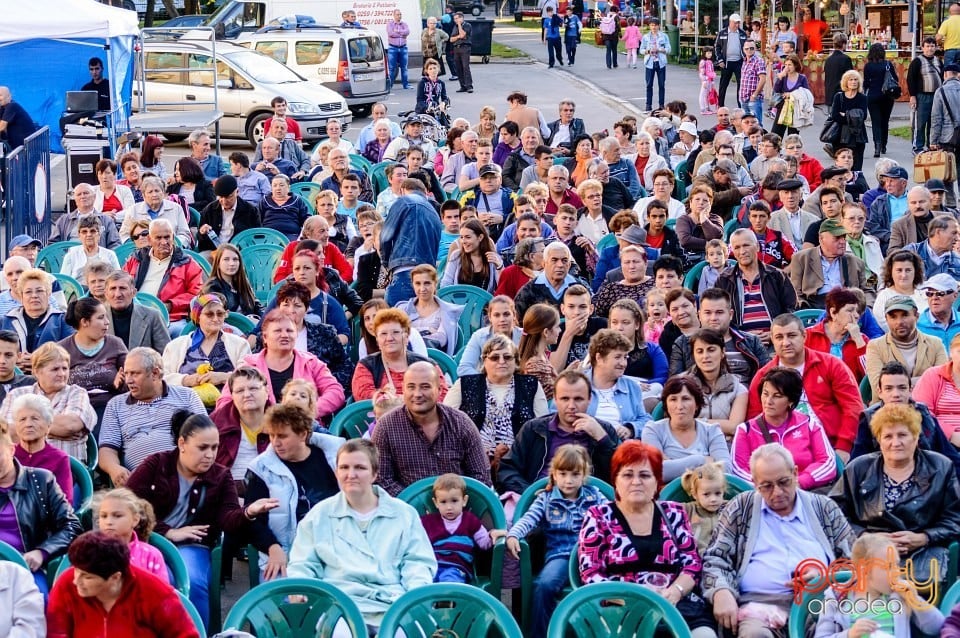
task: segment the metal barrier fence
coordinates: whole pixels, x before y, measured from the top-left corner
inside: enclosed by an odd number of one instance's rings
[[[4,226],[5,240],[2,244],[4,259],[9,255],[8,244],[14,236],[25,233],[45,243],[50,234],[51,224],[51,180],[50,157],[50,129],[45,126],[25,139],[24,144],[0,159],[0,174],[3,178]]]

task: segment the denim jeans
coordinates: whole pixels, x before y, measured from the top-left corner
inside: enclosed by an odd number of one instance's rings
[[[469,580],[466,574],[460,569],[454,566],[439,566],[433,582],[440,583],[468,583]]]
[[[746,114],[753,114],[758,120],[758,126],[763,127],[763,98],[761,95],[756,101],[742,101],[742,107]]]
[[[944,56],[943,62],[944,66],[951,64],[955,64],[960,63],[960,49],[950,49],[945,51]]]
[[[665,101],[665,80],[666,68],[661,66],[655,62],[654,68],[645,67],[646,95],[646,111],[652,110],[653,87],[654,76],[656,76],[658,87],[658,108],[663,109]]]
[[[402,84],[404,89],[409,88],[408,71],[408,50],[407,46],[398,47],[394,46],[388,46],[388,60],[390,77],[389,82],[391,88],[396,82],[398,70],[400,73]]]
[[[572,65],[574,63],[578,44],[578,40],[574,37],[566,37],[564,40],[568,64]]]
[[[416,294],[413,288],[411,279],[410,270],[393,274],[385,292],[385,298],[390,307],[394,307],[399,303],[414,298]]]
[[[199,545],[186,545],[177,547],[187,569],[190,585],[189,599],[197,609],[205,627],[209,627],[209,612],[210,608],[209,593],[211,562],[211,551],[208,547]]]
[[[618,45],[618,41],[607,36],[605,36],[606,40],[606,64],[607,68],[618,68],[618,57],[617,59],[618,51],[617,49]]]
[[[933,99],[934,93],[919,93],[917,96],[916,125],[914,142],[913,146],[915,151],[920,151],[929,144],[929,140]]]
[[[533,602],[534,617],[532,636],[546,636],[550,618],[556,606],[558,597],[563,588],[568,584],[568,573],[569,555],[565,555],[548,560],[534,583]]]

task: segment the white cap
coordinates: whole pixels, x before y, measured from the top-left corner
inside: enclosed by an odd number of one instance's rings
[[[698,136],[698,132],[696,126],[692,122],[686,121],[679,126],[678,131],[682,131],[694,136]]]
[[[742,24],[742,20],[740,15],[736,13],[729,15],[729,21],[734,22],[741,22]]]

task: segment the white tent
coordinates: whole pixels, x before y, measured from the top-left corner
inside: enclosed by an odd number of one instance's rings
[[[59,120],[65,108],[65,92],[79,89],[89,80],[88,59],[98,56],[104,63],[104,74],[110,81],[112,108],[116,119],[125,120],[129,113],[132,90],[134,61],[134,44],[139,34],[138,18],[135,12],[107,6],[93,0],[12,0],[5,5],[0,27],[0,84],[9,87],[15,101],[22,105],[38,124],[50,126],[52,151],[61,151]]]

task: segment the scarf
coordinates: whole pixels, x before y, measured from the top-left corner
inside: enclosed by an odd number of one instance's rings
[[[577,156],[576,161],[576,166],[570,176],[571,182],[573,185],[577,185],[588,177],[587,167],[589,162],[594,158],[581,159]]]

